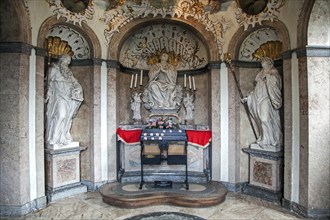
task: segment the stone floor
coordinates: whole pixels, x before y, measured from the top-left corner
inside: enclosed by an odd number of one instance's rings
[[[129,209],[114,207],[102,202],[102,198],[99,192],[86,192],[88,193],[79,194],[75,196],[50,203],[47,207],[20,219],[54,219],[121,219],[126,219],[137,215],[146,214],[152,212],[178,212],[197,216],[206,219],[288,219],[303,219],[279,206],[250,196],[236,193],[228,193],[224,202],[215,206],[204,208],[193,208],[179,207],[167,205],[148,206],[148,207]]]

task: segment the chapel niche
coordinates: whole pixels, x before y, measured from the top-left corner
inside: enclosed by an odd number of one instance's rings
[[[164,53],[168,54],[168,62],[172,64],[177,70],[177,80],[176,85],[182,89],[182,98],[193,95],[194,97],[194,125],[208,125],[209,117],[206,113],[209,106],[209,76],[207,68],[208,60],[208,50],[203,41],[198,37],[192,31],[177,24],[168,24],[155,23],[143,27],[130,34],[128,38],[123,42],[119,57],[119,61],[122,67],[121,73],[119,76],[119,104],[121,111],[119,111],[119,124],[124,125],[129,125],[134,124],[132,117],[132,111],[130,105],[133,93],[141,94],[141,99],[145,91],[145,87],[148,83],[149,79],[148,73],[152,65],[160,61],[160,57]],[[141,124],[146,124],[150,116],[157,114],[151,110],[145,105],[141,104]],[[185,121],[186,115],[186,110],[183,106],[182,99],[177,109],[178,123],[182,125],[188,123]],[[160,116],[165,112],[161,111]]]

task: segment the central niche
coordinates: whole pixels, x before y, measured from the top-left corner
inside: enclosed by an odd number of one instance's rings
[[[198,69],[206,66],[207,62],[207,56],[206,49],[201,41],[197,38],[189,31],[177,25],[169,24],[156,24],[143,27],[130,36],[125,42],[121,51],[119,60],[122,65],[129,68],[149,70],[150,66],[158,62],[161,53],[166,52],[169,56],[170,62],[179,70],[189,70]]]
[[[208,49],[201,39],[189,27],[185,28],[177,24],[165,24],[155,23],[131,31],[128,37],[123,41],[119,56],[119,60],[122,67],[122,74],[119,75],[118,82],[123,86],[118,87],[118,103],[120,107],[119,116],[119,124],[134,125],[144,125],[149,124],[150,120],[161,117],[168,118],[175,120],[176,124],[196,126],[208,124],[208,111],[209,101],[208,97],[209,91],[208,72],[206,67],[208,63]]]

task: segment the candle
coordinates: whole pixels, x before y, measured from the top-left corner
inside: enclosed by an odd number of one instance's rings
[[[186,82],[187,78],[186,80],[186,74],[184,74],[184,89],[186,86]]]
[[[133,86],[134,75],[133,73],[131,77],[130,88],[134,87]]]
[[[141,70],[140,75],[140,86],[142,86],[143,82],[143,70]]]
[[[189,89],[193,88],[192,87],[191,80],[191,76],[189,74]]]
[[[136,72],[135,79],[134,87],[137,87],[137,83],[138,75]]]
[[[193,83],[193,90],[196,90],[195,84],[195,80],[193,75],[192,79]]]

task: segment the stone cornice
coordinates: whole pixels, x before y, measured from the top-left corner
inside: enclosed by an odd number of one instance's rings
[[[120,61],[114,60],[106,60],[107,66],[109,68],[114,68],[119,69],[121,66],[119,62]]]
[[[94,65],[94,63],[92,59],[73,59],[71,62],[70,66],[90,66]]]
[[[298,58],[305,57],[330,57],[330,47],[320,46],[307,46],[303,48],[299,48],[295,49],[296,54],[297,52],[297,56]]]
[[[31,53],[31,49],[34,48],[32,45],[20,42],[0,42],[0,53],[20,53],[30,55]]]
[[[207,65],[208,69],[220,69],[221,67],[221,65],[222,61],[213,61],[211,62]]]

